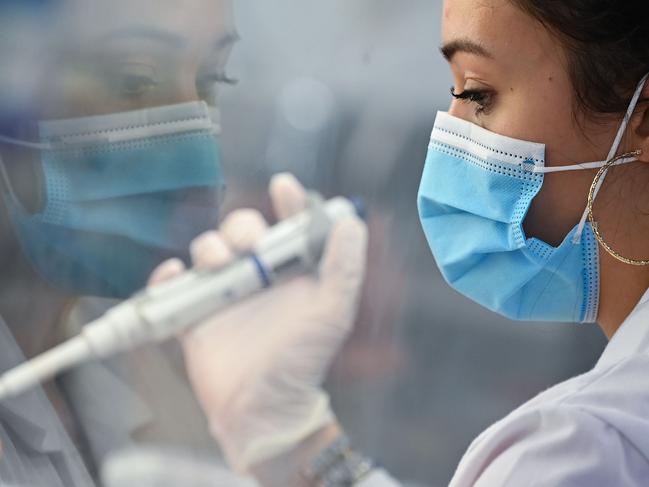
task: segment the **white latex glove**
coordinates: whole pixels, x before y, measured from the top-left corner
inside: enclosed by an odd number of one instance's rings
[[[307,437],[334,421],[328,398],[321,385],[331,362],[352,328],[365,269],[367,240],[366,226],[360,219],[352,217],[338,223],[332,230],[318,274],[299,277],[257,295],[223,312],[194,328],[182,338],[188,374],[209,422],[212,433],[220,443],[230,464],[239,471],[247,471],[253,466],[290,450]],[[197,267],[218,267],[227,264],[235,254],[249,250],[265,233],[267,225],[260,213],[253,210],[238,210],[229,216],[218,231],[202,235],[191,246],[192,259]],[[285,174],[274,177],[269,188],[274,208],[279,220],[292,215],[306,208],[306,192],[293,176]],[[153,273],[152,282],[163,280],[182,271],[180,261],[168,261]]]

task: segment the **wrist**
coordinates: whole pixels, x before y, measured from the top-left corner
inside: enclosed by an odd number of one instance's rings
[[[302,473],[302,487],[351,487],[362,481],[374,468],[373,462],[368,458],[352,448],[349,438],[345,435],[342,435],[321,452]]]
[[[277,457],[262,463],[254,467],[252,472],[263,487],[294,487],[304,485],[303,474],[323,451],[343,436],[343,431],[337,422],[332,422],[314,433],[298,444],[291,450]]]
[[[274,464],[273,460],[280,459],[286,462],[294,460],[299,452],[308,451],[315,438],[320,438],[319,432],[330,431],[327,426],[336,422],[334,414],[331,409],[328,396],[324,391],[317,389],[300,397],[288,398],[284,397],[273,403],[272,398],[263,405],[258,404],[242,408],[237,411],[232,410],[228,413],[212,414],[210,418],[210,429],[214,437],[217,438],[231,467],[241,473],[250,472],[260,465]]]

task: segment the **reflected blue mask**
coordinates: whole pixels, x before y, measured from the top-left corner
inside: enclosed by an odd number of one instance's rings
[[[188,261],[188,248],[191,240],[203,232],[216,227],[223,184],[220,149],[217,137],[219,130],[217,112],[202,101],[107,115],[41,122],[39,128],[41,144],[2,139],[7,142],[40,149],[44,179],[45,201],[42,210],[33,214],[27,212],[12,192],[5,194],[5,201],[18,238],[25,253],[39,274],[53,285],[77,294],[124,298],[145,285],[150,272],[165,259],[175,257]]]
[[[513,139],[493,133],[467,121],[439,112],[436,119],[418,195],[418,209],[424,232],[443,277],[456,290],[489,309],[515,320],[578,322],[594,322],[597,317],[599,293],[598,245],[590,224],[586,222],[587,212],[557,248],[535,238],[528,238],[523,231],[523,222],[533,199],[539,192],[544,180],[544,173],[598,168],[604,165],[606,161],[545,168],[545,145]],[[613,160],[646,78],[641,82],[607,160]],[[635,156],[619,160],[617,164],[632,162]]]

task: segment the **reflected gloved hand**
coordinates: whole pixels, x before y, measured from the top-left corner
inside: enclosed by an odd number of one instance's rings
[[[338,222],[332,231],[317,275],[301,276],[271,288],[217,315],[189,331],[182,339],[189,376],[201,404],[208,418],[212,433],[220,443],[229,461],[235,469],[242,471],[290,450],[301,441],[334,421],[328,398],[321,385],[330,364],[352,327],[365,270],[367,238],[366,225],[354,217]],[[250,249],[265,233],[267,225],[259,212],[239,209],[227,217],[219,231],[205,234],[195,240],[191,249],[194,265],[200,267],[220,267],[232,260],[236,254]],[[289,217],[306,207],[306,192],[293,176],[284,174],[274,177],[269,188],[274,208],[279,219]],[[168,261],[156,270],[151,279],[153,284],[183,271],[180,261]]]

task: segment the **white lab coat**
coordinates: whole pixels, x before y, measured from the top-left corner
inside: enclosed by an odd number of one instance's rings
[[[471,445],[462,459],[450,484],[451,487],[618,487],[649,486],[649,292],[648,290],[609,343],[595,367],[589,372],[566,381],[545,391],[484,431]],[[384,472],[378,471],[367,477],[360,487],[396,487],[400,485]]]

